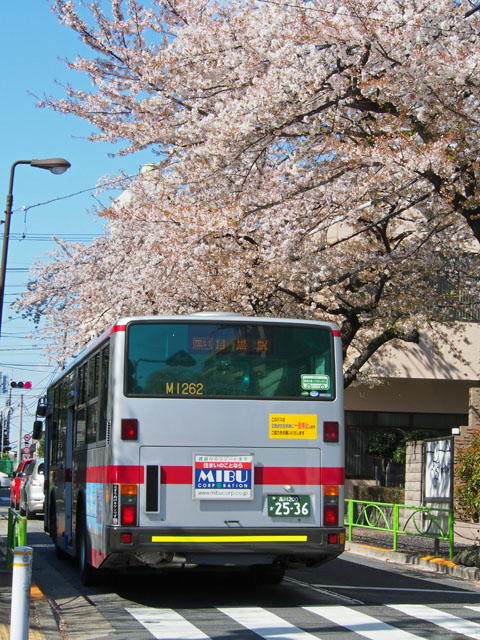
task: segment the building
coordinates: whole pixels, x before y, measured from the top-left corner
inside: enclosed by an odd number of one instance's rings
[[[409,345],[400,350],[388,344],[381,350],[376,358],[393,362],[394,374],[387,379],[372,387],[362,384],[352,384],[345,392],[346,456],[346,478],[355,483],[371,483],[375,481],[375,459],[367,453],[368,442],[377,429],[400,428],[406,431],[421,429],[432,429],[442,435],[451,435],[452,428],[468,424],[469,390],[480,385],[480,323],[458,323],[453,328],[438,327],[447,336],[440,349],[434,345],[428,333],[421,334],[420,345]]]

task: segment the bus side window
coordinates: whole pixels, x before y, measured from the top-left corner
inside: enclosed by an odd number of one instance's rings
[[[60,412],[59,391],[58,385],[53,391],[54,395],[54,404],[53,402],[54,409],[53,414],[51,417],[51,461],[52,465],[57,465],[58,453],[59,429],[59,416]]]
[[[76,446],[81,446],[86,444],[86,409],[85,405],[86,399],[86,374],[87,364],[83,364],[77,371],[77,395],[75,423],[76,435],[75,442]]]
[[[109,345],[108,345],[102,349],[100,356],[100,372],[99,403],[99,417],[98,440],[101,441],[106,439],[107,408],[108,392],[109,364],[109,354],[110,352]]]
[[[68,386],[68,382],[65,378],[56,389],[56,397],[57,409],[55,413],[56,421],[56,428],[57,438],[54,456],[54,461],[58,466],[62,467],[64,466],[66,443],[67,419]]]
[[[98,414],[99,410],[98,403],[98,389],[100,362],[100,353],[97,353],[89,359],[88,364],[87,404],[87,443],[92,443],[96,442],[98,425]]]

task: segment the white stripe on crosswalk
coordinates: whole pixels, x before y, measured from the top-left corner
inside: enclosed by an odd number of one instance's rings
[[[179,614],[171,609],[160,609],[146,607],[126,609],[135,618],[158,640],[204,640],[209,638],[209,637]]]
[[[308,611],[325,618],[338,625],[348,629],[358,634],[371,640],[407,640],[419,639],[420,637],[406,631],[399,629],[354,609],[342,606],[308,606],[302,608]]]
[[[369,640],[421,640],[421,637],[370,616],[354,608],[336,605],[331,606],[306,606],[301,608]],[[239,624],[266,640],[321,640],[320,636],[310,633],[288,622],[279,616],[261,607],[225,607],[216,609]],[[147,607],[139,607],[126,609],[156,640],[211,640],[208,636],[180,614],[172,609],[159,609]],[[407,615],[433,624],[447,630],[475,640],[480,640],[480,625],[466,619],[423,605],[385,605],[390,608]],[[479,607],[467,607],[477,611]]]
[[[263,638],[270,640],[319,640],[319,637],[311,634],[287,622],[278,616],[260,607],[235,607],[233,608],[219,608],[219,610],[243,626],[259,635]]]
[[[424,605],[387,605],[392,608],[403,613],[429,622],[449,631],[464,635],[475,640],[480,640],[480,626],[479,624]]]

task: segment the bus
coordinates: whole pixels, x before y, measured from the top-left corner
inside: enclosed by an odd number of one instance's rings
[[[334,324],[310,320],[249,317],[229,313],[203,312],[186,316],[123,317],[95,340],[50,384],[42,404],[45,421],[45,526],[59,555],[76,556],[83,584],[93,583],[103,571],[171,570],[190,567],[246,571],[267,582],[280,582],[287,567],[313,567],[339,555],[344,549],[344,440],[342,354],[340,332]]]

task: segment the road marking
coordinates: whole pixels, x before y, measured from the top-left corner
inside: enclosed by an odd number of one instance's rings
[[[313,584],[288,577],[284,578],[284,582],[289,582],[305,588],[316,592],[321,593],[330,597],[344,602],[351,605],[361,605],[365,604],[363,601],[345,596],[342,594],[338,594],[332,591],[332,585],[319,585]]]
[[[209,637],[179,614],[171,609],[159,609],[147,607],[143,608],[135,608],[126,610],[151,633],[157,639],[162,640],[202,640],[209,639]]]
[[[331,589],[362,591],[387,591],[400,592],[423,593],[448,594],[453,594],[462,595],[466,594],[477,593],[475,590],[457,589],[453,590],[437,589],[404,588],[379,586],[342,585],[336,585],[328,584],[330,585],[316,584],[317,583],[309,585],[321,589],[326,588]]]
[[[289,623],[278,616],[260,607],[240,607],[236,608],[221,608],[217,609],[240,624],[263,638],[270,640],[319,640],[318,636],[315,636]]]
[[[420,636],[415,635],[406,631],[399,629],[370,616],[353,609],[342,606],[311,606],[302,608],[308,611],[331,621],[340,626],[348,629],[358,634],[371,640],[385,640],[388,633],[388,640],[409,640],[416,639],[421,640]]]
[[[427,621],[451,632],[462,634],[469,638],[476,640],[480,640],[480,625],[471,621],[455,616],[446,612],[423,605],[386,605],[396,610],[416,618]]]

